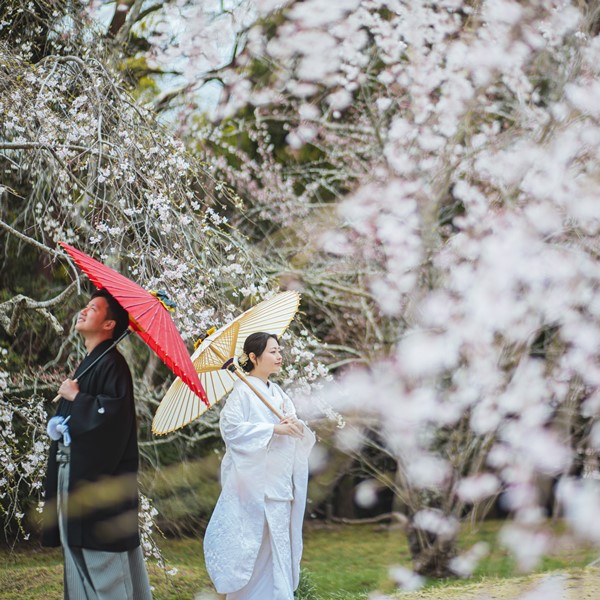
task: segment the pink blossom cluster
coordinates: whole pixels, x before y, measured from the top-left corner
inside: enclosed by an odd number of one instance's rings
[[[283,123],[290,157],[316,148],[330,167],[300,161],[296,169],[281,164],[264,143],[259,163],[242,168],[243,188],[251,194],[257,181],[278,181],[277,218],[281,212],[315,243],[321,244],[323,265],[349,276],[374,317],[362,331],[372,330],[380,351],[364,350],[366,367],[351,370],[323,392],[335,409],[348,416],[348,427],[378,430],[388,453],[397,460],[397,491],[435,489],[443,499],[438,520],[417,502],[412,508],[425,529],[445,533],[455,517],[484,499],[500,497],[513,522],[502,538],[524,569],[532,568],[553,541],[544,527],[550,481],[560,481],[570,492],[556,494],[557,510],[569,517],[573,534],[589,538],[575,515],[598,511],[597,482],[588,477],[584,485],[568,484],[581,466],[581,455],[597,461],[598,436],[574,435],[569,423],[582,417],[593,427],[598,415],[600,320],[598,250],[600,207],[596,195],[599,180],[598,71],[600,52],[596,26],[577,2],[545,0],[487,0],[477,5],[459,0],[415,2],[370,0],[337,2],[258,3],[260,14],[237,64],[265,63],[270,69],[268,81],[252,81],[245,67],[230,70],[218,118],[238,114],[242,107],[253,106],[256,132],[266,132],[265,123]],[[335,219],[321,207],[320,196],[327,189],[335,200]],[[285,195],[285,183],[311,180],[318,185]],[[255,188],[258,206],[274,206],[267,195]],[[264,19],[277,9],[277,26]],[[363,500],[373,494],[369,487],[359,492]]]

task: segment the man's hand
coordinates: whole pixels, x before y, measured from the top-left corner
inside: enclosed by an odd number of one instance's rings
[[[67,379],[63,381],[57,393],[64,398],[69,401],[73,401],[79,392],[79,387],[77,380]]]

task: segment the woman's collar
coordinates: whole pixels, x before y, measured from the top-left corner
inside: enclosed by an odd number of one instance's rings
[[[252,375],[246,375],[246,377],[250,377],[255,380],[260,382],[263,385],[268,388],[272,387],[271,386],[271,382],[269,381],[266,382],[260,378],[256,376]]]

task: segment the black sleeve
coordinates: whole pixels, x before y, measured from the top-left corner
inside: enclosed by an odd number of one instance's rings
[[[127,365],[122,357],[113,356],[108,357],[94,369],[89,381],[77,395],[72,404],[69,426],[71,435],[75,437],[106,425],[110,421],[120,418],[129,412],[133,393],[131,375]]]

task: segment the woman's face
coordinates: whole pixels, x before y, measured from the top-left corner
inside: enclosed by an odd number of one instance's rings
[[[254,371],[268,377],[268,376],[279,372],[282,366],[282,360],[281,349],[277,341],[273,338],[269,338],[264,351],[260,356],[255,358],[255,354],[251,353],[251,357],[256,359],[254,361],[255,367]]]

